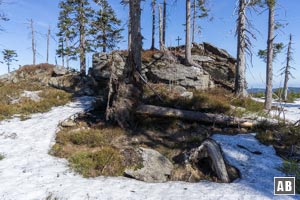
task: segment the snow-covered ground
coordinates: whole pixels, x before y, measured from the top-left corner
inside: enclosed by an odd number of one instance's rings
[[[279,111],[275,110],[271,111],[271,115],[274,116],[278,117],[278,116],[283,119],[287,120],[291,122],[296,122],[300,120],[300,99],[297,99],[294,103],[290,103],[278,102],[274,101],[273,104],[273,105],[283,109],[283,111]],[[264,99],[258,98],[252,98],[255,100],[259,102],[264,102]]]
[[[146,183],[122,177],[102,177],[87,179],[73,173],[68,168],[66,160],[50,156],[48,151],[53,143],[57,126],[59,122],[85,109],[89,108],[92,99],[85,97],[67,105],[55,108],[47,113],[33,115],[30,120],[22,121],[15,119],[0,122],[0,153],[6,155],[4,159],[0,161],[0,200],[39,200],[44,199],[48,196],[57,197],[57,199],[82,200],[87,199],[102,199],[100,200],[113,199],[127,200],[135,199],[139,200],[144,199],[162,200],[171,199],[177,200],[186,199],[223,199],[252,199],[293,199],[300,198],[299,196],[273,196],[273,176],[285,176],[277,168],[281,165],[282,161],[275,153],[273,148],[262,145],[255,139],[253,135],[238,135],[234,136],[216,135],[214,137],[221,145],[227,159],[241,171],[242,178],[230,184],[213,183],[205,181],[197,183],[174,182],[160,183]],[[242,145],[252,151],[261,151],[261,155],[254,154],[243,148],[239,148],[237,144]]]

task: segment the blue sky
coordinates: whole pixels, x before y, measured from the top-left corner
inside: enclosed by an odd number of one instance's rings
[[[1,22],[2,27],[5,28],[5,32],[0,32],[0,52],[3,48],[17,50],[19,61],[13,64],[12,68],[16,68],[20,65],[28,64],[32,63],[32,56],[30,48],[31,44],[30,36],[27,21],[32,18],[35,23],[35,27],[37,31],[37,52],[38,50],[37,63],[45,62],[46,58],[46,33],[49,25],[51,26],[53,35],[57,32],[56,28],[58,15],[59,11],[58,6],[59,0],[6,0],[5,4],[1,6],[0,10],[6,13],[11,20],[7,22]],[[235,22],[236,18],[234,11],[236,4],[236,0],[211,0],[209,6],[213,20],[204,20],[198,21],[202,28],[202,33],[196,36],[196,41],[201,42],[205,41],[213,44],[226,50],[235,57],[236,53]],[[276,41],[288,44],[288,36],[291,32],[293,36],[294,60],[292,64],[296,69],[293,73],[295,79],[290,79],[290,86],[300,86],[300,51],[300,16],[299,12],[300,8],[299,0],[278,0],[279,5],[276,10],[276,18],[280,20],[284,23],[288,23],[288,26],[277,32]],[[247,79],[249,88],[256,87],[264,87],[265,77],[265,63],[256,57],[258,49],[265,49],[267,37],[267,11],[260,14],[253,12],[248,17],[259,32],[255,32],[258,40],[253,40],[253,66],[249,66],[247,70]],[[173,0],[169,0],[167,33],[166,43],[169,46],[178,44],[175,39],[179,36],[184,40],[185,7],[185,0],[177,0],[177,4],[173,4]],[[142,21],[143,36],[145,37],[144,44],[145,49],[149,48],[151,41],[151,19],[150,0],[146,0],[142,5],[143,10]],[[280,55],[274,63],[274,87],[282,85],[283,79],[279,74],[279,69],[284,66],[285,58],[285,52]],[[120,0],[108,0],[124,24],[127,22],[127,9],[119,4]],[[51,40],[50,63],[55,63],[55,50],[57,46],[56,41]],[[128,46],[126,41],[127,35],[124,30],[124,41],[119,44],[117,48],[124,49]],[[7,68],[0,63],[0,74],[6,73]],[[87,61],[88,66],[91,66],[91,56],[89,55]],[[78,70],[78,62],[73,62],[72,66]],[[3,59],[1,54],[0,60]],[[162,3],[162,0],[157,1]],[[59,65],[61,60],[58,60]]]

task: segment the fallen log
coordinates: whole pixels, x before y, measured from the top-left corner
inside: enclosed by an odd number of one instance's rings
[[[202,142],[202,144],[197,148],[192,150],[190,155],[189,158],[189,162],[193,164],[195,166],[197,166],[197,162],[198,164],[201,159],[208,158],[210,158],[212,162],[211,163],[211,169],[216,173],[219,180],[225,183],[229,183],[230,179],[228,173],[225,162],[219,146],[213,139],[207,139]]]
[[[215,124],[231,126],[235,126],[243,128],[248,128],[253,127],[254,123],[246,120],[246,119],[237,118],[224,115],[220,114],[205,113],[194,111],[183,110],[165,107],[156,106],[152,105],[141,105],[136,108],[135,112],[138,114],[142,115],[146,115],[156,117],[166,117],[182,119],[187,120],[196,121]]]

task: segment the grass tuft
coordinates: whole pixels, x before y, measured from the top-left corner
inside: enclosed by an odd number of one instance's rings
[[[115,149],[111,147],[103,147],[102,149],[95,152],[80,152],[76,153],[72,156],[69,158],[70,166],[77,172],[81,174],[85,177],[93,177],[102,175],[107,176],[119,176],[123,174],[125,167],[122,163],[122,159],[121,155],[118,150]]]
[[[295,185],[296,193],[300,194],[300,166],[298,162],[293,160],[284,160],[283,164],[280,168],[281,171],[287,176],[295,177]]]

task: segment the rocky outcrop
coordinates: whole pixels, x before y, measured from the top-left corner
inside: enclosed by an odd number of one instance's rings
[[[142,73],[145,79],[154,83],[170,83],[187,88],[193,88],[199,90],[204,89],[213,88],[217,85],[225,86],[228,89],[233,89],[235,66],[236,60],[224,50],[207,43],[202,44],[193,44],[192,57],[194,61],[199,66],[188,66],[184,65],[184,46],[175,47],[169,48],[168,52],[152,51],[144,51],[142,57]],[[90,69],[89,74],[94,80],[102,82],[109,79],[110,75],[111,65],[117,66],[121,74],[126,62],[126,52],[116,51],[111,54],[97,53],[93,55],[93,67]]]
[[[43,85],[49,86],[60,89],[80,95],[94,95],[96,88],[94,88],[95,83],[94,83],[92,78],[86,77],[81,76],[79,73],[72,69],[67,69],[60,66],[56,66],[48,64],[40,64],[33,66],[34,65],[20,67],[20,69],[0,77],[0,82],[7,82],[16,83],[24,81],[35,82],[39,83]]]
[[[135,170],[129,169],[125,170],[125,175],[136,179],[139,180],[147,182],[165,182],[169,180],[171,174],[173,169],[173,165],[166,157],[162,155],[158,152],[154,150],[150,149],[143,148],[139,148],[138,153],[141,154],[143,160],[143,164],[142,168]]]

